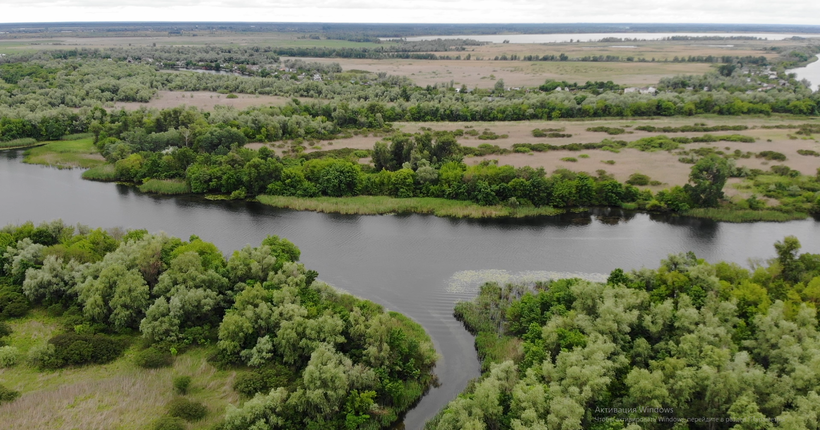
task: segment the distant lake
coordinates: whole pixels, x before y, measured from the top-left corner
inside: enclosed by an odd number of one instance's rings
[[[788,70],[789,73],[796,73],[799,81],[801,79],[806,79],[811,82],[812,86],[811,88],[815,91],[820,90],[820,55],[818,55],[818,60],[810,64],[805,67],[793,69]]]
[[[512,43],[564,43],[572,41],[595,41],[610,37],[627,39],[650,40],[658,40],[674,36],[682,36],[699,37],[708,36],[729,37],[738,36],[764,38],[770,40],[783,40],[794,36],[803,37],[820,37],[818,34],[774,33],[751,33],[730,32],[726,33],[567,33],[545,34],[521,34],[499,35],[462,35],[430,36],[408,37],[407,41],[415,41],[445,39],[470,39],[493,43],[502,43],[505,39]]]

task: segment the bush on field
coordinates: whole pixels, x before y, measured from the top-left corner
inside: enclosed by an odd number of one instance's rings
[[[172,417],[176,417],[181,418],[187,421],[198,421],[204,418],[207,414],[207,407],[201,403],[189,400],[183,397],[178,397],[169,402],[168,407],[168,414]]]
[[[650,177],[644,174],[635,173],[630,176],[626,182],[627,184],[635,186],[642,186],[649,185],[651,180]]]
[[[14,400],[20,396],[20,392],[9,389],[1,384],[0,387],[0,405],[6,402],[10,402]]]
[[[32,364],[40,368],[49,369],[54,369],[72,365],[103,364],[110,362],[119,357],[123,352],[126,346],[123,342],[101,335],[67,333],[54,336],[46,345],[33,348],[28,355]]]
[[[190,376],[178,376],[173,378],[173,383],[174,389],[177,394],[184,395],[188,393],[192,379]]]
[[[14,366],[18,363],[20,354],[18,349],[16,347],[8,346],[0,347],[0,368],[9,368]]]
[[[173,363],[173,357],[169,352],[160,350],[154,347],[151,347],[138,352],[135,357],[135,364],[142,368],[151,369],[171,366]]]

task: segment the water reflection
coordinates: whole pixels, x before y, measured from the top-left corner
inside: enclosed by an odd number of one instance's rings
[[[452,278],[469,273],[495,273],[509,277],[524,276],[528,279],[557,274],[606,274],[616,268],[656,267],[669,253],[692,251],[708,261],[726,260],[745,265],[748,258],[768,258],[774,255],[772,244],[787,235],[796,235],[803,243],[803,251],[820,253],[820,223],[811,220],[783,223],[729,224],[702,220],[600,208],[553,217],[495,220],[461,220],[422,215],[359,216],[288,211],[242,201],[210,201],[194,196],[168,197],[147,195],[132,187],[81,180],[79,170],[65,171],[22,164],[15,153],[0,155],[0,225],[30,220],[39,222],[62,218],[66,223],[105,227],[144,228],[186,238],[193,234],[214,243],[227,254],[247,244],[258,245],[265,236],[273,234],[288,238],[302,250],[302,263],[318,272],[323,281],[407,315],[425,326],[442,358],[436,369],[442,385],[431,390],[405,418],[406,428],[417,429],[466,386],[468,381],[479,374],[472,338],[452,316],[454,302],[470,299],[483,277],[468,275],[473,283],[461,288],[450,288]]]

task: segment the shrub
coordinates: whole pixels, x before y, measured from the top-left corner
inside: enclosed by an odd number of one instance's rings
[[[617,135],[625,133],[625,130],[622,128],[615,127],[599,126],[587,128],[587,131],[594,132],[604,132],[610,135]]]
[[[12,329],[11,328],[7,323],[0,321],[0,338],[2,338],[6,336],[8,336],[12,333]]]
[[[169,402],[168,407],[168,414],[172,417],[178,417],[190,422],[193,421],[198,421],[204,418],[207,414],[207,408],[204,404],[194,401],[189,400],[183,397],[178,397]]]
[[[606,164],[613,165],[615,164],[615,161],[613,160],[604,160],[601,162]]]
[[[765,158],[766,160],[770,160],[785,161],[787,157],[783,154],[779,152],[773,151],[762,151],[756,155],[756,158]]]
[[[804,150],[802,149],[797,151],[797,152],[799,155],[820,157],[820,153],[816,152],[818,151],[810,150]]]
[[[626,182],[626,183],[630,185],[641,186],[649,185],[651,180],[650,177],[644,174],[637,173],[633,173]]]
[[[577,159],[573,157],[565,157],[560,159],[562,160],[560,161],[571,162],[577,162]]]
[[[580,158],[586,159],[590,157],[589,156],[588,154],[581,154],[577,157]]]
[[[275,388],[280,387],[287,387],[295,380],[295,376],[291,370],[285,366],[275,364],[268,367],[254,370],[254,371],[240,374],[236,377],[233,389],[240,394],[249,398],[258,393],[266,393]]]
[[[2,385],[0,385],[0,404],[6,402],[10,402],[14,400],[20,396],[20,392],[13,390],[9,389]]]
[[[0,289],[0,318],[12,318],[24,316],[28,311],[30,307],[28,299],[22,294],[7,288],[3,289]]]
[[[104,364],[114,360],[121,355],[125,348],[125,343],[102,335],[68,333],[55,336],[49,340],[47,347],[32,351],[31,359],[41,368],[57,368],[70,365]]]
[[[226,96],[227,99],[236,99],[239,97],[235,94],[231,93]]]
[[[156,421],[153,427],[153,430],[185,430],[185,422],[181,418],[168,416],[163,416]]]
[[[19,357],[19,351],[16,347],[8,346],[0,347],[0,368],[8,368],[12,367],[18,363]]]
[[[135,364],[142,368],[151,369],[172,366],[174,359],[170,352],[160,350],[154,347],[151,347],[138,352],[135,357]]]
[[[177,394],[184,395],[188,393],[192,379],[190,376],[178,376],[173,378],[173,383],[174,389]]]
[[[55,317],[59,317],[63,315],[65,311],[64,307],[60,304],[59,303],[51,305],[47,308],[47,312],[49,316]]]

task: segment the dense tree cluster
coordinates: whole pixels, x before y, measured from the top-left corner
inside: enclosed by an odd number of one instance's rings
[[[227,413],[222,429],[297,428],[374,429],[388,427],[421,396],[433,382],[432,368],[437,357],[430,340],[419,325],[376,304],[338,292],[316,279],[318,274],[297,263],[301,252],[288,240],[269,235],[258,247],[245,246],[227,258],[212,244],[192,236],[189,241],[141,230],[111,233],[79,226],[75,228],[58,221],[35,226],[30,223],[0,229],[0,281],[5,295],[8,291],[21,297],[25,303],[61,312],[67,330],[30,351],[31,364],[46,368],[110,362],[122,353],[129,334],[139,332],[151,353],[139,353],[137,361],[146,368],[166,365],[162,350],[175,353],[191,345],[216,345],[215,362],[242,371],[236,388],[253,399]]]
[[[225,93],[264,94],[332,100],[295,104],[282,108],[256,108],[230,114],[236,121],[240,116],[254,115],[256,128],[246,137],[272,140],[296,136],[285,131],[279,118],[279,132],[274,129],[262,134],[262,122],[267,127],[274,119],[258,117],[301,117],[306,121],[329,124],[331,128],[377,128],[386,122],[401,121],[506,121],[571,118],[692,115],[707,113],[726,115],[789,113],[801,115],[817,114],[820,97],[796,81],[764,92],[745,93],[755,85],[740,76],[723,77],[717,72],[702,77],[684,76],[663,80],[660,87],[678,91],[658,94],[619,93],[620,87],[610,82],[589,82],[583,85],[549,81],[541,87],[543,92],[497,89],[460,92],[451,87],[416,87],[406,79],[382,74],[359,78],[339,71],[337,66],[324,66],[301,62],[286,63],[293,67],[305,68],[266,77],[186,73],[161,73],[155,65],[93,59],[56,60],[41,52],[27,57],[4,59],[0,71],[0,140],[8,141],[21,138],[56,139],[65,134],[89,131],[92,123],[121,118],[124,114],[109,114],[101,111],[102,104],[118,101],[147,102],[160,90],[187,91],[217,91]],[[299,70],[327,73],[340,77],[319,82],[298,77]],[[207,120],[214,125],[237,127],[227,117],[219,116]],[[164,131],[137,124],[124,128],[141,127],[148,133]],[[307,125],[300,134],[322,136]]]
[[[789,237],[775,244],[777,258],[750,271],[732,263],[709,264],[691,254],[670,255],[657,270],[613,271],[606,284],[573,279],[536,284],[534,290],[524,286],[486,284],[475,301],[457,304],[456,314],[477,337],[476,342],[486,373],[427,425],[427,429],[663,429],[816,428],[820,412],[820,371],[817,364],[820,347],[817,312],[820,301],[820,254],[799,254],[800,244],[795,237]]]

